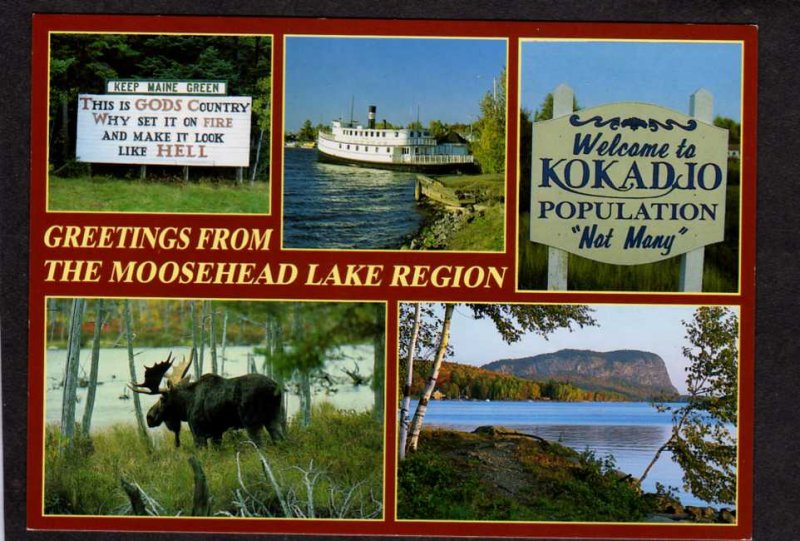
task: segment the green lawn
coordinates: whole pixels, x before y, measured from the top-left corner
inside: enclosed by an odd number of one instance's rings
[[[163,212],[172,213],[224,213],[267,214],[270,208],[268,183],[260,182],[251,185],[246,181],[242,184],[197,181],[185,183],[180,181],[145,181],[99,177],[84,177],[64,178],[51,175],[49,179],[49,211],[60,211]]]

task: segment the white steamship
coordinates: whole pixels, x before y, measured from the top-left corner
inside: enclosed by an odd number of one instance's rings
[[[467,141],[453,131],[437,140],[425,129],[376,128],[376,106],[369,106],[368,125],[365,127],[353,121],[333,120],[330,133],[320,131],[317,139],[318,160],[323,162],[355,166],[426,173],[477,172],[477,165],[469,152]]]

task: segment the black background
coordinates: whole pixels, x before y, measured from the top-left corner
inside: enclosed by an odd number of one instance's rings
[[[233,535],[52,532],[34,532],[25,530],[25,493],[27,405],[27,334],[30,101],[31,17],[33,13],[99,13],[373,18],[527,20],[717,23],[746,23],[759,25],[757,284],[755,510],[754,540],[760,541],[800,541],[800,469],[800,447],[797,391],[800,386],[797,262],[800,251],[800,173],[800,106],[800,2],[712,1],[517,0],[463,1],[404,0],[400,2],[316,0],[288,1],[253,0],[81,1],[41,0],[28,2],[3,1],[0,16],[0,200],[0,259],[2,266],[0,329],[2,366],[3,437],[6,538],[54,540],[137,539],[228,539]],[[272,539],[300,539],[304,536],[276,536]],[[262,537],[241,535],[234,539]]]

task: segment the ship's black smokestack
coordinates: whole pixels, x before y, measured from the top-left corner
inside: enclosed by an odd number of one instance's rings
[[[368,111],[368,129],[376,129],[376,106],[370,104]]]

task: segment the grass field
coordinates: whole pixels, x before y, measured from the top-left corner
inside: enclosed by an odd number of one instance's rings
[[[680,257],[674,257],[661,262],[634,266],[623,266],[599,263],[569,253],[568,290],[633,291],[678,291]],[[727,192],[725,234],[724,242],[706,246],[703,279],[703,292],[734,292],[738,291],[739,231],[739,186],[729,186]],[[547,246],[529,242],[530,217],[528,213],[522,213],[520,217],[518,232],[519,260],[518,279],[520,290],[547,290]]]
[[[269,192],[269,183],[241,184],[198,181],[185,183],[181,181],[144,181],[106,177],[59,177],[51,175],[49,179],[48,208],[52,211],[84,211],[194,213],[223,213],[266,214],[270,211]]]
[[[45,513],[76,515],[131,515],[131,504],[121,485],[122,479],[138,486],[144,494],[149,514],[164,516],[191,515],[194,480],[188,458],[197,457],[206,476],[211,501],[210,514],[216,516],[272,516],[304,518],[380,518],[382,511],[383,430],[370,413],[343,412],[325,405],[314,409],[310,428],[290,427],[287,439],[276,444],[269,442],[259,452],[247,442],[245,431],[227,432],[220,448],[197,449],[186,429],[180,449],[174,448],[172,435],[163,427],[148,431],[154,442],[153,450],[148,450],[135,425],[118,425],[93,435],[91,440],[78,441],[73,449],[60,449],[57,427],[47,427],[45,455]],[[275,479],[273,484],[267,468]]]

